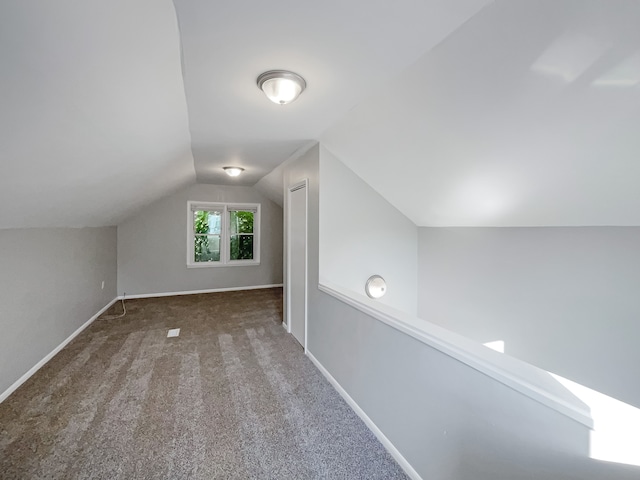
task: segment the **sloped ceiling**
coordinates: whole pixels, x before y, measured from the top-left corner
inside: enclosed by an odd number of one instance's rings
[[[384,89],[365,100],[322,135],[324,145],[419,226],[473,226],[640,225],[640,1],[563,0],[512,0],[493,3],[390,81]]]
[[[94,226],[116,224],[139,207],[185,184],[197,181],[251,185],[311,139],[315,139],[368,93],[435,45],[486,4],[489,0],[415,0],[342,2],[335,0],[320,2],[241,0],[223,3],[206,0],[103,0],[84,2],[76,0],[7,0],[0,5],[0,103],[0,228],[62,226]],[[299,101],[283,109],[268,102],[254,83],[259,72],[276,68],[293,69],[306,77],[310,86]],[[246,167],[245,175],[233,181],[223,175],[221,167],[230,163]]]
[[[180,62],[180,45],[174,8],[170,1],[146,0],[74,1],[8,0],[0,8],[0,216],[0,227],[95,226],[114,224],[138,206],[195,179]]]
[[[196,173],[199,182],[252,185],[310,140],[317,139],[323,132],[364,98],[443,39],[491,0],[374,0],[362,1],[327,0],[311,2],[298,0],[213,2],[209,0],[175,0],[183,47],[185,81]],[[296,102],[285,106],[271,104],[257,87],[256,80],[260,73],[275,69],[291,70],[303,76],[309,87]],[[221,169],[226,164],[247,168],[241,178],[229,179]]]
[[[100,0],[86,3],[77,0],[8,0],[0,5],[0,228],[55,226],[95,226],[116,224],[141,206],[197,179],[201,182],[251,185],[312,140],[321,140],[336,155],[418,225],[640,225],[639,161],[640,91],[640,4],[634,0],[398,0],[299,2],[294,0],[214,2],[206,0]],[[268,102],[254,83],[262,71],[281,68],[296,71],[305,77],[309,86],[298,101],[283,107]],[[220,167],[231,164],[245,167],[246,173],[235,180],[224,176]]]

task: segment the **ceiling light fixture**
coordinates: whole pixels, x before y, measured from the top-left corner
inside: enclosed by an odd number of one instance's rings
[[[306,81],[299,75],[290,71],[280,70],[273,70],[262,73],[257,79],[257,85],[273,103],[283,105],[293,102],[303,92],[306,87]]]
[[[229,176],[234,177],[239,176],[244,170],[244,169],[240,167],[226,166],[228,167],[223,167],[223,169]]]

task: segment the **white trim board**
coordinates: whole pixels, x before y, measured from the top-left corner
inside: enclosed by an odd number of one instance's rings
[[[152,293],[128,295],[128,294],[118,296],[117,299],[129,299],[152,298],[172,296],[190,295],[195,294],[214,293],[236,291],[240,291],[275,288],[283,287],[282,283],[278,284],[273,284],[252,286],[236,287],[232,287],[186,291]]]
[[[118,297],[116,297],[94,315],[86,322],[77,329],[53,350],[17,380],[6,390],[0,394],[0,404],[7,398],[25,382],[32,376],[58,353],[77,336],[97,319],[101,315],[105,312],[118,301]]]
[[[319,290],[379,321],[447,355],[488,376],[514,390],[592,429],[593,421],[588,408],[578,400],[571,401],[568,395],[564,398],[550,388],[550,384],[541,383],[542,378],[551,378],[547,372],[514,357],[506,356],[458,334],[409,314],[394,309],[362,295],[357,294],[322,279],[318,286]],[[567,391],[561,386],[560,390]],[[555,386],[558,382],[552,381]]]
[[[307,349],[306,354],[314,364],[357,415],[361,418],[366,425],[409,477],[413,480],[422,480],[422,478],[400,452],[373,421],[337,381],[319,361]]]
[[[291,334],[295,337],[292,332],[291,305],[291,275],[291,269],[292,265],[291,254],[291,227],[292,223],[291,198],[293,192],[298,190],[305,189],[305,224],[304,243],[305,247],[304,264],[304,334],[303,347],[306,354],[307,348],[307,341],[308,335],[307,331],[308,315],[308,297],[309,293],[308,288],[308,223],[309,187],[309,181],[307,177],[301,180],[292,184],[286,188],[285,199],[286,222],[285,229],[286,263],[286,274],[287,288],[284,293],[285,303],[286,307],[284,313],[285,322],[287,326],[287,332]]]

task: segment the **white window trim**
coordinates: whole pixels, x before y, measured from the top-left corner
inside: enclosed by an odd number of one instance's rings
[[[255,266],[260,265],[260,231],[261,205],[252,203],[228,203],[193,201],[188,201],[187,210],[187,268],[207,268],[245,266]],[[222,215],[220,241],[220,256],[221,260],[217,262],[194,262],[194,241],[195,235],[193,217],[193,211],[198,210],[214,210],[217,209],[222,210]],[[233,210],[240,210],[255,211],[253,235],[254,239],[254,260],[230,260],[230,238],[228,214]]]

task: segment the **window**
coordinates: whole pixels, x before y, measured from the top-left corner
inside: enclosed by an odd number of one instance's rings
[[[188,204],[188,234],[187,267],[204,267],[250,265],[259,265],[260,225],[260,204],[229,204],[198,202],[190,202]]]

